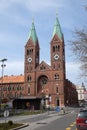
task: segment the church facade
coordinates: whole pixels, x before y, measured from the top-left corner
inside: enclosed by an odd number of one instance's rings
[[[71,104],[77,104],[78,100],[77,98],[77,94],[75,85],[68,80],[66,79],[65,60],[65,49],[63,33],[62,33],[60,24],[57,16],[56,18],[55,24],[54,26],[52,38],[50,40],[50,61],[50,65],[43,61],[40,62],[40,44],[37,36],[35,26],[33,21],[32,24],[29,37],[29,38],[25,46],[25,51],[24,70],[24,75],[22,75],[22,80],[16,81],[14,84],[14,82],[8,83],[4,79],[7,77],[3,77],[3,88],[10,85],[10,91],[13,96],[14,101],[13,102],[14,106],[16,106],[20,105],[21,108],[24,104],[24,107],[31,107],[35,109],[40,109],[40,106],[43,105],[46,107],[53,106],[60,106],[62,107]],[[18,91],[15,91],[16,94],[14,95],[13,89],[13,83],[15,87],[19,84],[23,87],[19,92],[18,94]],[[3,96],[5,96],[7,92],[4,91],[5,89],[3,91]],[[11,76],[7,76],[9,80],[10,77]],[[14,75],[13,78],[15,77]],[[21,90],[21,94],[20,92]]]

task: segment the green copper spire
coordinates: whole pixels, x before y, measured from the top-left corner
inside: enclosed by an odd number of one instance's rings
[[[58,18],[56,15],[56,19],[54,27],[53,34],[52,36],[53,38],[56,33],[61,40],[62,40],[63,35],[61,29]]]
[[[31,38],[32,39],[34,43],[36,43],[38,39],[36,33],[35,26],[34,25],[34,21],[32,21],[32,26],[30,31],[29,38]]]

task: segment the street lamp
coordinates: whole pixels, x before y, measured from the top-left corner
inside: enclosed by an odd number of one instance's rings
[[[51,106],[50,106],[52,98],[50,93],[48,98],[49,106],[49,111],[50,109]]]
[[[42,88],[42,93],[41,106],[42,111],[45,107],[45,95],[43,89],[43,85]]]
[[[5,58],[4,58],[0,60],[0,62],[2,62],[1,66],[2,68],[2,76],[1,81],[0,94],[0,111],[1,109],[2,97],[2,96],[3,90],[2,92],[3,88],[2,85],[3,87],[3,79],[4,71],[4,67],[5,67],[7,66],[3,63],[8,60]]]

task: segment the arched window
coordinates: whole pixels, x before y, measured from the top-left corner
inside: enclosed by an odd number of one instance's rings
[[[58,87],[56,87],[56,93],[58,93]]]
[[[20,92],[20,98],[22,96],[22,92]]]
[[[40,70],[45,70],[46,69],[44,65],[43,64],[40,68]]]
[[[29,50],[27,50],[27,55],[29,55]]]
[[[33,49],[27,49],[27,55],[31,55],[33,53]]]
[[[60,50],[60,46],[58,44],[58,52]]]
[[[58,50],[58,46],[56,46],[56,52]]]
[[[28,94],[30,94],[30,86],[28,89]]]
[[[32,81],[31,80],[31,76],[28,76],[27,79],[28,82]]]
[[[57,74],[55,74],[54,77],[55,80],[58,80],[59,79],[59,75]]]
[[[53,46],[53,52],[56,52],[60,50],[60,45],[55,45],[57,46]]]
[[[53,46],[53,52],[55,52],[55,46]]]
[[[42,76],[40,79],[40,85],[43,86],[47,84],[48,80],[49,79],[45,76]]]

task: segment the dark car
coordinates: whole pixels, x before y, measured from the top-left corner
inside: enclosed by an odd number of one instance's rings
[[[83,109],[85,110],[80,110],[76,119],[76,124],[77,130],[87,130],[87,109]]]

